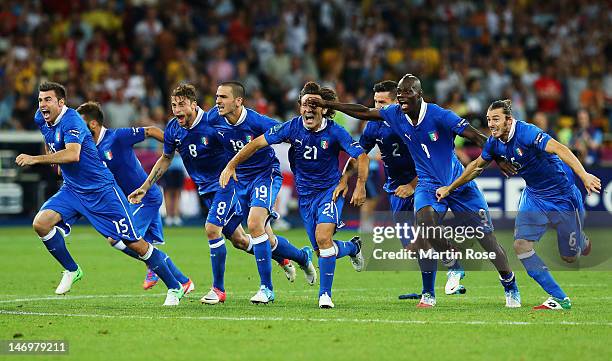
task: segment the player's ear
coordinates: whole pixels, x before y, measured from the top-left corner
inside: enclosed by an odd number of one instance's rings
[[[65,104],[65,100],[66,99],[62,98],[58,100],[58,103],[60,107],[63,107]]]

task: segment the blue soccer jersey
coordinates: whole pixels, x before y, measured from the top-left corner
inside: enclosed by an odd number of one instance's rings
[[[219,177],[221,172],[229,160],[221,144],[217,133],[209,124],[205,113],[202,109],[198,108],[197,116],[191,127],[188,130],[180,126],[175,118],[169,122],[164,133],[164,154],[173,154],[177,149],[187,171],[192,179],[198,187],[199,194],[204,194],[217,191],[219,188]]]
[[[111,171],[124,194],[128,195],[143,184],[147,180],[147,175],[135,154],[133,148],[134,144],[141,142],[145,139],[145,132],[144,128],[127,128],[111,129],[103,128],[96,144],[99,156]],[[161,202],[162,196],[159,186],[155,185],[146,194],[147,199]]]
[[[487,161],[491,161],[496,156],[504,157],[518,168],[518,175],[524,178],[527,187],[542,197],[559,197],[563,198],[568,194],[572,193],[571,188],[573,184],[564,170],[564,164],[557,155],[546,152],[545,147],[551,137],[536,126],[520,121],[515,120],[511,128],[508,141],[504,142],[491,136],[487,141],[480,156]]]
[[[61,170],[65,185],[75,192],[83,193],[100,189],[114,184],[114,179],[112,174],[104,165],[99,156],[90,131],[81,117],[74,109],[64,106],[60,114],[52,125],[47,124],[39,109],[35,115],[35,121],[44,137],[47,146],[50,152],[57,152],[66,149],[66,144],[71,143],[77,143],[81,145],[80,157],[78,162],[59,164]]]
[[[367,154],[376,146],[379,148],[384,165],[386,178],[386,182],[383,187],[386,192],[392,193],[401,185],[410,183],[416,176],[416,172],[414,162],[407,147],[399,136],[393,132],[387,122],[371,122],[367,124],[359,141]]]
[[[382,118],[404,142],[408,148],[415,164],[416,172],[419,177],[419,184],[431,188],[449,185],[463,173],[463,166],[458,159],[454,151],[454,140],[456,135],[461,135],[469,123],[451,111],[434,104],[422,101],[419,117],[415,127],[408,116],[401,111],[400,105],[396,104],[386,106],[379,111]]]
[[[304,127],[301,115],[283,124],[278,124],[267,132],[264,136],[269,144],[274,144],[286,142],[291,144],[289,155],[290,165],[295,177],[297,193],[301,196],[313,194],[337,185],[341,176],[338,158],[341,149],[355,159],[365,151],[357,141],[353,140],[346,130],[329,119],[324,119],[320,129],[316,131],[311,131]]]
[[[223,147],[230,158],[236,154],[247,144],[279,123],[275,120],[245,107],[242,108],[242,112],[236,124],[232,124],[224,117],[219,114],[217,106],[208,111],[208,121],[215,130],[218,135]],[[249,180],[254,178],[263,173],[268,172],[272,168],[279,170],[280,164],[273,149],[269,146],[259,150],[251,157],[236,168],[237,177],[241,180]]]

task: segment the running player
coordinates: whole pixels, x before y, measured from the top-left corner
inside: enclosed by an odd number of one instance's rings
[[[338,155],[342,149],[358,161],[358,183],[366,183],[369,159],[359,144],[351,138],[346,130],[331,120],[334,113],[326,109],[309,107],[306,102],[311,96],[321,99],[336,100],[335,91],[328,88],[322,88],[314,82],[309,82],[303,88],[300,94],[300,116],[282,124],[277,124],[262,135],[245,145],[228,164],[222,173],[220,179],[221,186],[225,187],[233,180],[240,181],[240,165],[249,164],[253,158],[270,144],[286,142],[291,144],[289,156],[292,170],[295,175],[300,211],[309,239],[319,255],[320,280],[319,299],[319,308],[333,308],[332,295],[332,288],[336,259],[349,255],[357,272],[363,268],[363,257],[361,253],[361,243],[358,238],[345,242],[332,240],[333,235],[341,223],[341,214],[344,201],[344,193],[338,187],[341,173],[338,167]],[[362,205],[366,195],[358,190],[364,189],[360,186],[350,201],[356,205]]]
[[[519,210],[515,221],[514,248],[517,255],[529,274],[550,296],[544,303],[533,309],[544,309],[561,310],[571,308],[571,301],[554,279],[544,263],[535,252],[534,245],[544,234],[549,224],[556,229],[558,246],[562,259],[569,263],[575,262],[580,255],[590,253],[591,245],[585,236],[582,227],[584,215],[584,207],[581,193],[564,170],[565,162],[582,181],[588,193],[594,192],[599,193],[601,189],[601,180],[586,171],[574,154],[565,146],[550,137],[547,133],[535,126],[516,119],[512,116],[511,100],[498,100],[491,104],[487,112],[487,119],[491,134],[479,157],[468,165],[462,174],[449,185],[438,188],[436,193],[439,201],[452,195],[458,188],[476,178],[490,163],[495,157],[502,157],[513,163],[518,170],[518,175],[524,178],[526,185],[519,202]]]
[[[167,262],[168,256],[141,238],[135,228],[126,198],[110,172],[103,164],[98,154],[90,132],[77,112],[65,105],[66,91],[62,85],[52,82],[43,82],[39,87],[38,102],[39,106],[34,119],[45,139],[50,154],[34,156],[23,154],[17,155],[16,162],[20,167],[38,164],[59,164],[64,180],[64,184],[57,193],[44,203],[33,222],[34,229],[48,250],[64,268],[63,277],[54,293],[61,294],[68,293],[74,283],[83,277],[83,271],[69,253],[65,245],[64,237],[70,231],[69,222],[83,215],[103,237],[122,241],[132,250],[161,278],[168,288],[165,306],[177,306],[185,291],[169,269]]]

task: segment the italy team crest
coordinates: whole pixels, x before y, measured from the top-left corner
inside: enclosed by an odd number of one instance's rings
[[[59,129],[57,129],[55,133],[55,140],[58,144],[60,141],[61,137],[61,133]]]
[[[201,138],[202,144],[207,145],[208,145],[208,141],[207,137],[203,137]]]
[[[113,156],[111,151],[109,150],[104,152],[104,155],[107,160],[112,160]]]
[[[252,137],[251,135],[247,135],[246,138],[246,142],[248,142],[246,143],[251,142],[252,138]]]
[[[437,131],[433,131],[428,133],[431,141],[435,142],[436,141],[439,139],[438,133]]]
[[[327,140],[323,140],[322,139],[321,144],[322,149],[327,149],[329,146],[329,144]]]
[[[520,157],[521,156],[523,156],[523,152],[518,146],[515,150],[516,154]]]

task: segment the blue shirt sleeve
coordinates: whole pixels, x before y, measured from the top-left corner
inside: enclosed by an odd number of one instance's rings
[[[84,123],[79,118],[76,122],[74,118],[70,118],[70,120],[66,119],[68,121],[62,121],[63,125],[62,126],[62,131],[64,138],[64,143],[76,143],[81,144],[83,141],[86,135],[89,130],[84,130]]]
[[[291,132],[291,127],[292,121],[288,121],[284,123],[278,123],[272,127],[266,132],[265,131],[264,136],[268,144],[278,144],[284,142],[288,142],[290,138]]]
[[[450,110],[444,109],[441,114],[440,118],[444,127],[451,130],[454,134],[461,135],[465,129],[469,124],[467,120],[460,117],[456,114]]]
[[[376,123],[372,122],[368,122],[360,138],[359,142],[363,149],[364,149],[365,153],[369,153],[373,149],[376,144]]]
[[[534,147],[539,150],[544,151],[548,142],[552,137],[539,128],[535,126],[530,124],[526,124],[527,126],[522,128],[522,132],[516,129],[516,133],[521,133],[514,135],[520,137],[519,140],[524,144],[529,147]]]
[[[482,149],[481,156],[484,160],[488,162],[492,161],[495,155],[494,152],[494,146],[495,138],[491,136],[490,136],[487,140]]]
[[[174,135],[172,129],[169,122],[169,124],[164,133],[164,141],[163,150],[164,154],[171,155],[173,155],[175,151],[176,147],[176,146],[174,142]]]
[[[145,137],[145,130],[141,127],[137,128],[133,127],[131,128],[122,128],[116,129],[116,137],[122,144],[131,146],[137,143],[144,141]]]
[[[266,133],[272,128],[281,123],[267,116],[259,114],[259,118],[256,123],[257,130],[259,134],[258,135],[264,134]]]
[[[397,104],[392,104],[382,107],[384,108],[379,109],[379,113],[381,117],[385,121],[390,125],[393,123],[394,116],[398,111],[400,106]]]
[[[364,154],[364,150],[357,140],[356,142],[345,129],[339,125],[335,124],[334,132],[339,143],[342,149],[347,153],[353,158],[357,158],[362,154]]]

